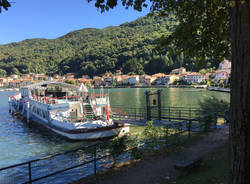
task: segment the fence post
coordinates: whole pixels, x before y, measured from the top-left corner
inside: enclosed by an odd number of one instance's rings
[[[169,109],[169,121],[171,121],[170,114],[170,106]]]
[[[94,172],[95,176],[97,172],[96,171],[96,157],[97,153],[95,152],[97,152],[96,148],[96,144],[94,147]]]
[[[145,92],[146,97],[146,101],[147,115],[147,121],[150,121],[151,119],[151,115],[150,100],[150,92],[148,91]]]
[[[179,120],[181,120],[181,110],[179,110]]]
[[[190,118],[188,125],[188,135],[190,138],[191,134],[191,128],[192,120]]]
[[[192,122],[191,117],[191,106],[189,109],[189,118],[188,131],[188,135],[190,138],[191,134],[191,126]]]
[[[136,119],[136,115],[137,111],[136,113],[136,107],[135,110],[135,121]]]
[[[31,168],[31,163],[29,161],[28,165],[29,173],[29,183],[31,184],[32,182]]]
[[[158,97],[158,119],[160,122],[161,118],[161,112],[162,114],[161,109],[161,90],[159,90],[157,91]]]

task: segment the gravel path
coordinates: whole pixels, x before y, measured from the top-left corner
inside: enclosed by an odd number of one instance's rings
[[[216,131],[210,133],[205,137],[192,145],[178,151],[171,152],[166,155],[163,154],[146,158],[141,161],[122,167],[118,169],[114,169],[110,170],[104,174],[100,174],[96,177],[86,178],[77,182],[74,182],[74,184],[122,184],[161,184],[165,182],[168,177],[172,177],[177,176],[179,172],[174,167],[175,164],[191,160],[195,160],[198,158],[203,158],[212,153],[215,152],[222,147],[228,144],[228,138],[229,132],[228,127],[224,127],[226,128],[216,130]]]

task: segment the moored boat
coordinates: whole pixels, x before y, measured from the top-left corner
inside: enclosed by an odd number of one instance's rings
[[[12,97],[9,97],[9,107],[10,113],[16,112],[25,117],[28,123],[32,121],[49,129],[58,134],[72,140],[90,140],[106,138],[122,135],[129,132],[129,125],[116,122],[111,119],[109,114],[110,110],[109,96],[103,92],[97,93],[90,93],[87,88],[83,84],[79,87],[74,85],[58,82],[48,81],[40,83],[26,86],[20,88],[20,92]]]

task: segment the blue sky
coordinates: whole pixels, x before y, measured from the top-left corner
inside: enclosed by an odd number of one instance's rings
[[[136,11],[131,8],[127,10],[121,5],[108,12],[102,13],[95,8],[93,3],[87,3],[87,0],[26,0],[20,1],[10,0],[10,2],[14,2],[7,12],[4,9],[0,15],[0,44],[3,44],[20,41],[25,39],[34,38],[56,38],[72,31],[85,28],[103,28],[109,26],[117,26],[125,22],[128,22],[145,15],[149,12],[149,8],[145,9],[141,12]]]

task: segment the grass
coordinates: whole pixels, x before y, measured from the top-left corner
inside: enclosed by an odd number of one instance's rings
[[[132,125],[134,126],[130,126],[130,133],[131,135],[135,135],[139,133],[142,133],[143,131],[146,127],[144,126],[136,126]]]
[[[198,171],[192,173],[186,174],[182,174],[179,176],[175,178],[169,180],[164,184],[174,184],[172,183],[179,184],[224,184],[229,183],[229,163],[228,150],[227,148],[223,148],[223,150],[221,150],[211,155],[207,158],[201,163],[201,166]]]

